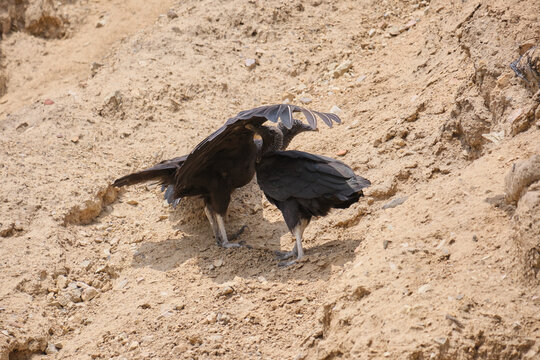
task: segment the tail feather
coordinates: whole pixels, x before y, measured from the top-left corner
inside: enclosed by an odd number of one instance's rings
[[[172,184],[174,180],[174,175],[175,169],[155,169],[151,168],[127,175],[115,180],[112,186],[118,187],[127,186],[150,181],[156,181],[162,184]]]
[[[124,176],[114,181],[113,186],[118,187],[132,185],[149,181],[155,181],[163,185],[172,185],[175,183],[174,179],[174,175],[177,169],[181,167],[187,156],[176,157],[172,159],[163,161],[150,168]]]
[[[174,195],[174,186],[172,185],[162,185],[161,191],[164,192],[164,199],[171,205],[172,205],[174,209],[179,203],[181,199],[182,198],[175,198]]]

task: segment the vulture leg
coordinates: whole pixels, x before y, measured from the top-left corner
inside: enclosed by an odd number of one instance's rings
[[[302,242],[303,234],[305,229],[308,225],[311,219],[302,218],[291,231],[294,236],[296,240],[295,246],[291,252],[286,252],[282,254],[285,256],[283,259],[288,259],[294,255],[296,255],[296,259],[288,261],[283,261],[277,264],[278,266],[283,267],[289,266],[295,263],[299,260],[303,258],[304,252],[302,246]]]
[[[204,210],[207,217],[211,226],[218,246],[222,246],[223,240],[221,237],[220,231],[217,223],[216,216],[215,212],[212,210],[206,205],[205,204]]]
[[[218,214],[216,214],[216,218],[220,235],[221,237],[221,242],[219,245],[225,248],[231,248],[240,247],[247,246],[241,243],[230,243],[228,240],[227,234],[226,233],[224,221],[222,216]],[[237,233],[238,234],[233,234],[236,236],[240,235]],[[240,233],[244,231],[242,228]]]

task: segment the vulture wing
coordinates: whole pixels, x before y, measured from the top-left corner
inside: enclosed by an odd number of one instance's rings
[[[208,164],[213,161],[215,155],[229,153],[234,154],[239,147],[240,144],[253,141],[254,132],[246,128],[248,124],[256,127],[262,125],[265,121],[270,121],[275,123],[282,122],[286,128],[291,129],[293,121],[293,113],[298,112],[302,112],[313,129],[317,127],[317,116],[324,121],[327,125],[331,127],[333,122],[340,123],[340,118],[335,114],[312,111],[298,106],[286,104],[280,104],[257,107],[253,109],[242,111],[235,116],[227,120],[223,126],[210,135],[195,147],[193,151],[188,155],[182,167],[177,171],[176,176],[177,184],[180,188],[188,185],[191,179]]]
[[[333,199],[340,201],[347,201],[351,195],[361,192],[363,188],[370,186],[370,181],[355,174],[351,168],[342,162],[331,158],[299,151],[276,151],[265,155],[257,167],[257,180],[260,187],[267,196],[278,201],[284,201],[291,198],[308,200],[320,198]]]

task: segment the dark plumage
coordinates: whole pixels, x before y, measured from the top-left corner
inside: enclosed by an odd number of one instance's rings
[[[280,140],[279,149],[288,144],[294,135],[307,129],[316,129],[317,117],[323,120],[328,126],[332,126],[332,122],[340,122],[339,117],[333,114],[316,112],[293,105],[281,104],[260,107],[238,113],[235,117],[228,119],[224,125],[197,145],[189,155],[163,162],[151,168],[126,176],[115,181],[114,186],[130,185],[141,181],[158,180],[166,190],[165,196],[170,203],[177,203],[183,196],[201,196],[205,203],[205,212],[211,225],[218,244],[225,247],[240,246],[228,242],[223,219],[229,204],[231,194],[234,190],[247,184],[254,176],[256,159],[260,152],[260,148],[254,140],[255,128],[278,134],[275,138]],[[310,126],[302,124],[291,116],[296,112],[302,112]],[[262,125],[267,121],[276,122],[281,121],[277,127],[267,127]]]
[[[297,241],[292,252],[280,253],[280,258],[284,260],[296,255],[296,259],[280,265],[290,265],[303,256],[302,241],[303,232],[313,216],[325,216],[333,208],[347,208],[358,200],[363,194],[362,189],[371,185],[370,181],[355,174],[351,168],[342,162],[331,158],[299,151],[275,151],[276,136],[265,129],[257,129],[263,140],[262,154],[257,162],[256,169],[258,183],[268,200],[279,208],[290,231]]]
[[[137,184],[138,183],[153,181],[162,185],[162,191],[165,191],[164,197],[170,205],[176,206],[179,202],[181,198],[174,198],[173,193],[174,176],[187,157],[187,155],[174,158],[169,160],[165,160],[152,167],[122,177],[114,181],[113,186],[118,187]]]

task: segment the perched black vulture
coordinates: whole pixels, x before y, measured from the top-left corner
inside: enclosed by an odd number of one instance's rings
[[[236,247],[241,245],[229,243],[223,220],[230,202],[231,193],[237,188],[244,186],[252,179],[255,173],[255,162],[261,147],[254,139],[255,133],[254,129],[266,129],[268,133],[279,134],[274,138],[280,141],[279,149],[284,148],[297,133],[310,129],[316,129],[317,117],[321,118],[330,128],[333,122],[340,123],[338,115],[313,111],[293,105],[282,104],[265,106],[241,112],[226,121],[224,125],[205,139],[188,155],[163,162],[153,167],[134,174],[128,175],[115,181],[113,186],[122,186],[144,181],[157,180],[166,188],[165,197],[171,203],[177,203],[183,196],[201,196],[205,204],[205,213],[211,225],[218,245],[225,247]],[[292,118],[294,112],[303,112],[310,127]],[[262,126],[267,121],[278,123],[278,127]]]
[[[263,138],[263,145],[256,166],[257,181],[268,200],[279,208],[290,231],[297,241],[291,252],[278,253],[278,257],[282,260],[286,260],[296,255],[296,259],[279,264],[286,266],[292,264],[303,257],[302,240],[303,233],[313,216],[325,216],[333,208],[347,208],[358,200],[363,194],[362,189],[371,185],[370,181],[355,174],[351,168],[342,162],[331,158],[299,151],[276,151],[279,147],[279,136],[263,128],[253,128]]]

